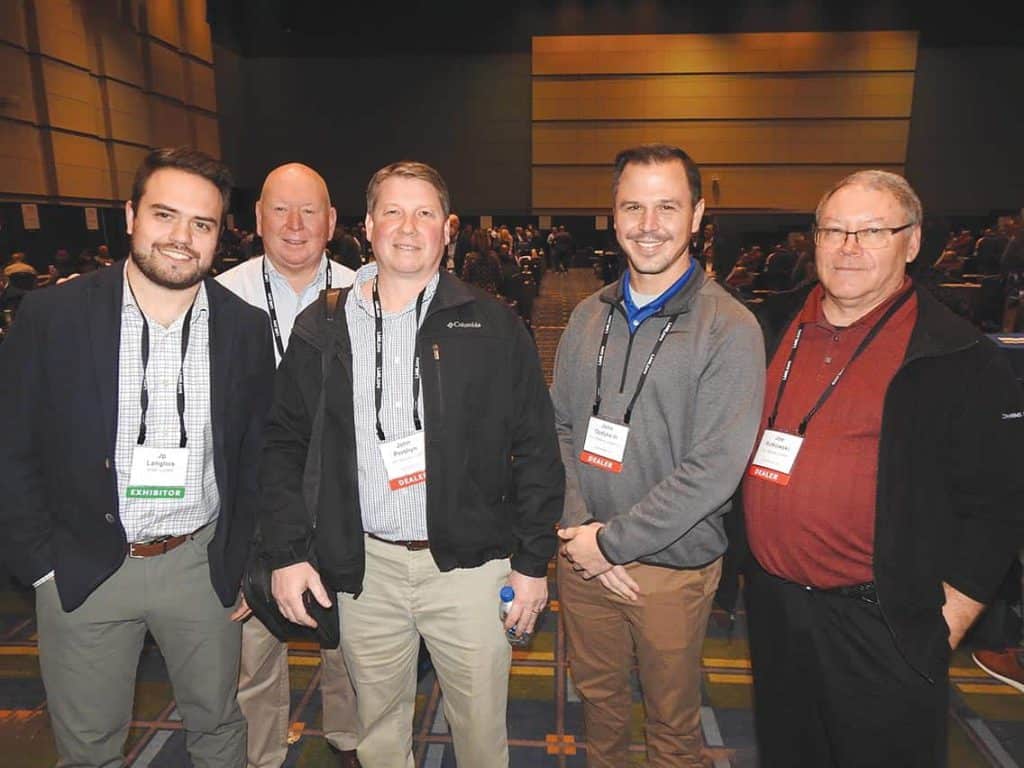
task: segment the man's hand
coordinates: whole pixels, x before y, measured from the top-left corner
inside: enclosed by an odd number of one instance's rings
[[[558,530],[558,535],[563,542],[560,548],[561,554],[572,564],[573,570],[579,572],[585,578],[589,579],[599,576],[612,568],[613,564],[606,560],[597,544],[597,532],[604,527],[603,523],[594,522],[587,525],[563,528]]]
[[[504,622],[505,630],[515,628],[517,637],[532,633],[536,624],[537,619],[546,606],[548,598],[547,577],[530,577],[513,570],[509,577],[509,585],[515,590],[515,597]]]
[[[303,603],[303,594],[308,588],[319,604],[328,609],[332,604],[317,572],[308,562],[301,562],[286,567],[274,570],[272,574],[272,593],[283,616],[294,623],[313,628],[317,626],[316,621],[308,614]]]
[[[238,603],[236,607],[229,617],[232,622],[241,622],[248,618],[252,612],[243,594],[240,593]]]
[[[639,592],[639,587],[623,565],[614,565],[611,569],[599,575],[597,579],[604,587],[620,597],[632,601],[638,600]]]
[[[949,629],[949,640],[950,648],[955,650],[967,631],[985,608],[985,604],[976,601],[960,592],[943,581],[945,600],[942,610],[943,617]]]

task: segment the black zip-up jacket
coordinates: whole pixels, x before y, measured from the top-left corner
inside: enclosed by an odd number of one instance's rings
[[[426,448],[427,527],[431,553],[441,571],[478,566],[492,559],[511,556],[512,569],[531,577],[544,576],[556,548],[555,526],[561,514],[564,494],[564,474],[555,433],[552,407],[535,348],[521,321],[499,302],[443,272],[416,339],[421,360]],[[359,594],[365,568],[354,427],[352,354],[344,307],[348,289],[342,292],[333,320],[327,321],[322,297],[298,316],[287,351],[278,370],[262,465],[264,501],[261,516],[262,541],[275,568],[310,559],[310,509],[316,512],[315,559],[323,581],[334,590]]]
[[[929,679],[949,662],[948,629],[940,612],[944,602],[943,581],[978,602],[990,601],[1024,539],[1021,499],[1024,494],[1024,473],[1020,468],[1020,450],[1024,443],[1024,398],[1004,355],[987,339],[918,286],[918,311],[904,360],[888,386],[884,400],[879,447],[874,544],[874,578],[881,610],[903,656],[916,670]],[[785,331],[796,316],[813,286],[769,298],[755,312],[765,332],[767,358],[770,362]]]

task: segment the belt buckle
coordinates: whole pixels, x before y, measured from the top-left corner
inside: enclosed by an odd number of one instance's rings
[[[169,536],[162,536],[148,541],[129,543],[128,557],[132,559],[144,559],[148,557],[148,555],[134,554],[133,550],[135,546],[149,546],[164,542],[173,537]]]

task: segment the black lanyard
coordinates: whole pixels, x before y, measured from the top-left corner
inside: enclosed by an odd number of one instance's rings
[[[376,426],[378,439],[382,442],[386,440],[380,417],[383,393],[383,316],[378,289],[377,279],[374,278],[372,289],[375,325],[375,377],[374,381],[375,391]],[[415,431],[422,431],[422,426],[418,411],[418,401],[420,386],[420,359],[417,342],[414,337],[413,380],[413,419]],[[426,290],[425,286],[417,297],[415,310],[417,334],[421,312]]]
[[[636,389],[624,414],[623,421],[627,426],[630,422],[631,415],[636,402],[646,382],[649,371],[664,341],[678,317],[678,313],[670,317],[663,328],[643,368],[637,383]],[[598,417],[601,401],[601,386],[602,374],[608,341],[616,307],[611,304],[604,328],[598,354],[596,366],[596,388],[593,409],[593,415]]]
[[[140,398],[140,422],[137,445],[142,446],[146,440],[146,419],[149,402],[147,375],[150,346],[148,320],[143,312],[132,287],[126,276],[129,289],[142,316],[143,324],[141,339],[142,379]],[[195,302],[195,297],[184,317],[181,333],[181,356],[176,396],[180,433],[179,448],[185,448],[187,444],[187,434],[185,424],[185,394],[183,368],[189,343],[191,320]]]
[[[272,293],[271,285],[266,265],[266,256],[264,256],[262,266],[262,275],[269,314],[276,346],[280,357],[283,358],[285,352],[283,340],[277,315],[276,308]],[[326,290],[330,290],[332,286],[331,265],[329,259],[326,266],[325,279],[325,284]]]
[[[856,348],[848,362],[839,370],[826,387],[815,404],[799,424],[797,434],[802,437],[805,433],[810,421],[830,397],[846,371],[866,349],[886,324],[911,297],[915,290],[911,287],[891,305]],[[805,324],[799,324],[779,385],[773,409],[767,423],[768,429],[773,429],[801,339]]]

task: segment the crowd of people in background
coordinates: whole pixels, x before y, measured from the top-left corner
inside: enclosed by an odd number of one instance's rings
[[[532,224],[481,227],[461,222],[456,214],[450,215],[451,250],[441,267],[514,307],[530,327],[533,303],[546,273],[566,273],[571,266],[591,266],[604,285],[614,282],[622,274],[624,258],[615,246],[605,250],[579,246],[566,225],[555,225],[546,231]],[[1002,216],[976,231],[963,227],[930,235],[937,228],[926,225],[921,256],[913,267],[915,278],[929,286],[957,312],[989,332],[1022,330],[1024,313],[1016,313],[1024,287],[1024,227],[1018,217]],[[769,293],[791,290],[816,281],[813,236],[808,231],[793,231],[774,241],[742,238],[742,246],[721,235],[715,223],[708,221],[694,239],[693,251],[707,273],[746,302]],[[68,248],[58,248],[42,271],[22,252],[0,255],[0,314],[0,330],[9,325],[24,294],[109,265],[115,260],[106,244],[82,249],[75,257]],[[327,247],[331,259],[353,270],[374,259],[363,222],[347,226],[338,223]],[[223,229],[212,273],[217,274],[265,252],[259,234],[236,226]],[[939,286],[982,282],[985,291],[968,303],[951,295]]]

